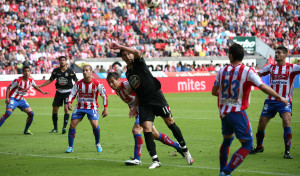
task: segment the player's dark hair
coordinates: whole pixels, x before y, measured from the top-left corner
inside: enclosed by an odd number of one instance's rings
[[[60,62],[63,57],[67,62],[67,57],[65,56],[60,56],[58,59]]]
[[[25,66],[22,68],[22,72],[24,72],[25,69],[27,69],[31,70],[29,66]]]
[[[107,81],[111,79],[112,78],[114,78],[116,80],[120,78],[118,73],[116,72],[108,72],[106,79]]]
[[[122,57],[122,53],[126,51],[122,49],[120,49],[119,56]]]
[[[81,68],[88,67],[89,67],[90,71],[92,71],[92,66],[88,65],[85,65]]]
[[[282,46],[277,47],[276,50],[282,50],[283,52],[283,53],[287,54],[288,52],[287,48],[281,45]]]
[[[229,47],[229,54],[232,54],[233,60],[234,61],[242,61],[244,57],[244,48],[239,44],[235,43]]]

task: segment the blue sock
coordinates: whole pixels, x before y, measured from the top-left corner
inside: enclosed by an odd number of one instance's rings
[[[23,131],[28,131],[28,130],[32,123],[34,115],[33,111],[31,111],[27,113],[28,115],[26,123],[25,130]]]
[[[134,137],[135,142],[134,151],[134,159],[136,159],[140,160],[141,152],[141,150],[143,143],[142,135],[140,134],[135,134]]]
[[[76,129],[73,129],[69,128],[68,136],[69,146],[69,147],[73,147],[73,144],[76,133]]]
[[[100,144],[100,130],[99,125],[97,128],[93,128],[93,132],[95,137],[96,146],[98,144]]]
[[[176,149],[178,149],[179,148],[179,144],[175,142],[171,139],[165,134],[163,133],[159,133],[159,139],[158,140],[162,142],[164,144],[174,147]]]
[[[220,172],[224,171],[223,170],[227,165],[228,161],[229,149],[231,145],[234,138],[233,136],[231,139],[223,139],[223,142],[220,149],[220,157],[219,155],[220,163]]]
[[[0,118],[0,128],[2,126],[5,121],[12,113],[11,111],[6,111],[4,115]]]
[[[292,134],[291,127],[284,127],[284,136],[285,150],[288,151],[289,151],[291,146]]]

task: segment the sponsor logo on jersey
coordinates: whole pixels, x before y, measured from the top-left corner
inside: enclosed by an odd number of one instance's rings
[[[140,79],[138,75],[134,75],[130,76],[129,82],[131,86],[135,89],[137,89],[139,87],[140,83]]]
[[[58,83],[61,85],[67,85],[68,81],[66,78],[62,77],[58,78]]]
[[[286,74],[272,74],[272,80],[288,80],[288,75]]]

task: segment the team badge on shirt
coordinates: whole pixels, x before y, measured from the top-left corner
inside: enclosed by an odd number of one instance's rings
[[[138,88],[140,84],[140,80],[139,76],[135,75],[131,75],[133,76],[130,76],[129,82],[131,86],[135,89],[137,89]]]
[[[68,75],[68,73],[65,73],[66,78]]]

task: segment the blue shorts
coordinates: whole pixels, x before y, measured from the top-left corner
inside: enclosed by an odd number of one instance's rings
[[[134,117],[136,118],[135,125],[140,125],[140,123],[139,116]],[[151,124],[154,125],[154,122]]]
[[[75,109],[72,114],[71,120],[76,119],[82,118],[87,114],[88,119],[91,120],[99,120],[99,114],[97,110],[91,109]]]
[[[10,100],[9,104],[7,104],[6,108],[9,108],[13,110],[18,107],[20,110],[23,110],[31,106],[26,102],[26,100],[24,99],[18,100],[14,98],[11,97]]]
[[[243,111],[237,112],[232,112],[228,113],[225,117],[221,119],[222,121],[222,134],[225,135],[232,135],[234,132],[236,136],[239,139],[253,140],[252,131],[251,125],[246,112],[244,109]]]
[[[268,117],[273,118],[277,113],[281,114],[285,112],[288,112],[292,114],[292,102],[289,101],[289,105],[287,106],[282,102],[280,102],[276,100],[265,100],[263,109],[261,115],[261,116],[266,117]]]

